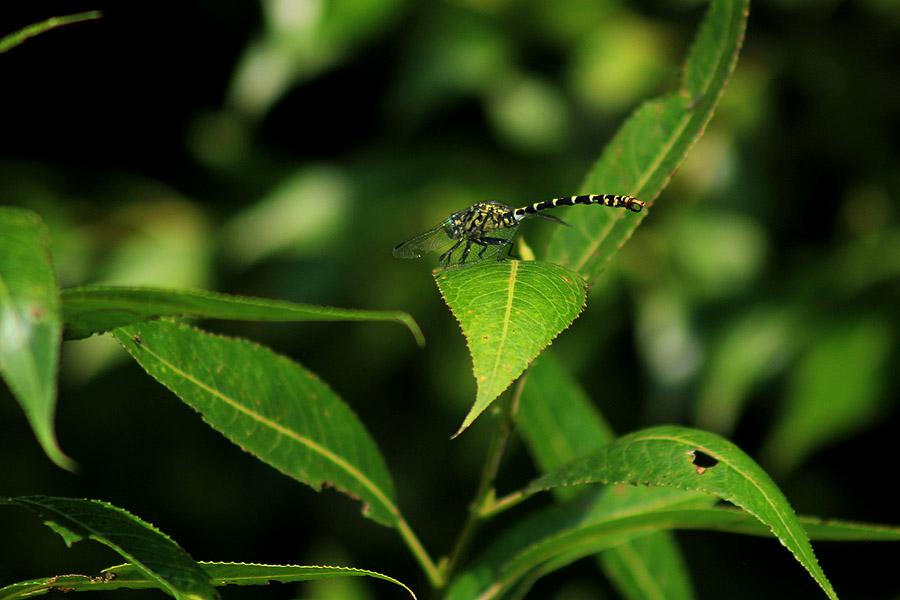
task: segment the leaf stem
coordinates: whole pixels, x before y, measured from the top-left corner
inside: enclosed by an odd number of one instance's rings
[[[439,589],[443,587],[445,583],[444,575],[429,556],[426,550],[409,525],[403,518],[398,515],[398,520],[396,526],[397,530],[411,552],[425,572],[431,584],[434,588]]]
[[[467,554],[478,530],[488,514],[493,514],[498,511],[487,511],[495,506],[495,494],[494,485],[504,451],[514,426],[514,418],[518,408],[518,402],[524,385],[525,375],[519,378],[513,393],[505,397],[501,402],[499,418],[494,420],[491,436],[479,484],[474,499],[470,505],[468,517],[461,530],[449,558],[443,567],[444,580],[448,582]]]

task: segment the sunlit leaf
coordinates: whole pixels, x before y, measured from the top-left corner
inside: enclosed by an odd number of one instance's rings
[[[0,373],[21,406],[39,442],[50,459],[59,466],[72,470],[76,464],[59,448],[54,429],[54,416],[56,403],[58,366],[62,324],[55,272],[50,254],[48,230],[39,217],[30,211],[11,207],[0,207]]]
[[[470,266],[458,266],[435,271],[435,279],[445,301],[459,322],[465,336],[473,362],[473,371],[477,385],[476,400],[456,434],[461,433],[525,370],[529,363],[583,311],[586,292],[584,282],[578,275],[560,266],[532,261],[483,261]]]
[[[242,448],[285,474],[318,490],[326,484],[362,500],[366,515],[384,525],[397,525],[400,516],[394,501],[393,483],[384,461],[373,440],[353,412],[328,386],[300,365],[255,343],[213,335],[185,325],[164,321],[157,321],[116,329],[114,335],[145,370],[203,416],[210,425]]]
[[[91,539],[111,548],[128,561],[147,581],[146,587],[160,588],[179,600],[216,599],[218,595],[205,572],[177,543],[151,525],[122,509],[101,501],[43,496],[4,498],[0,503],[21,506],[36,514],[52,529],[61,535],[68,546],[83,539]],[[71,584],[54,577],[51,586],[46,579],[43,585],[45,591],[51,588],[62,590],[71,589]],[[20,596],[0,592],[0,598]],[[21,588],[14,588],[13,592],[21,592]],[[107,579],[103,576],[98,582]]]
[[[735,66],[743,40],[750,0],[713,0],[689,53],[678,90],[643,104],[618,131],[580,187],[580,193],[610,193],[631,195],[649,203],[659,194],[707,125]],[[611,256],[627,240],[643,218],[652,211],[645,209],[640,216],[613,211],[581,210],[577,219],[572,219],[573,228],[555,231],[545,259],[572,268],[593,283]]]

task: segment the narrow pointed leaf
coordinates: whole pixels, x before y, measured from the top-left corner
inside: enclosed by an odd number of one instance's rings
[[[403,583],[389,576],[373,571],[349,567],[278,565],[225,562],[201,562],[200,565],[215,586],[238,585],[244,586],[255,585],[266,585],[271,582],[285,583],[323,579],[365,576],[390,582],[405,589],[413,599],[416,595]],[[129,564],[105,570],[104,573],[113,573],[117,579],[128,579],[141,576]]]
[[[571,324],[584,308],[586,293],[584,281],[576,273],[557,265],[532,261],[483,261],[471,266],[449,268],[435,271],[435,279],[445,301],[460,324],[470,350],[477,387],[476,400],[456,434],[460,434],[526,369],[528,365],[557,335]]]
[[[218,595],[205,572],[177,543],[151,525],[122,509],[101,501],[41,496],[5,498],[0,503],[21,506],[38,515],[51,528],[62,536],[68,545],[84,539],[91,539],[111,548],[131,563],[146,579],[149,587],[160,588],[179,600],[216,599]],[[70,587],[62,584],[63,589]]]
[[[38,23],[33,24],[23,28],[0,39],[0,54],[4,53],[9,50],[19,45],[29,38],[30,38],[60,26],[88,20],[96,19],[101,17],[101,11],[89,11],[71,15],[50,18]]]
[[[771,478],[746,454],[730,442],[712,433],[672,426],[659,426],[628,435],[585,457],[576,460],[537,479],[524,490],[526,495],[558,486],[595,482],[610,483],[628,483],[652,486],[672,486],[687,490],[697,490],[716,495],[742,508],[764,523],[810,573],[830,598],[837,597],[816,559],[806,533],[786,499]]]
[[[743,40],[750,0],[713,0],[691,48],[683,70],[681,85],[676,91],[645,103],[630,117],[616,134],[582,184],[580,193],[610,193],[631,195],[649,203],[660,193],[706,127],[734,69]],[[545,259],[572,268],[593,283],[611,256],[631,235],[642,219],[651,212],[645,209],[639,216],[608,210],[581,210],[577,219],[572,219],[573,228],[555,231]]]
[[[56,279],[49,248],[49,233],[40,218],[34,212],[10,207],[0,207],[0,373],[23,410],[38,440],[48,457],[59,466],[72,470],[76,464],[63,453],[58,444],[54,429],[59,353],[62,325]]]
[[[385,525],[396,525],[400,517],[394,501],[393,483],[384,461],[373,440],[353,412],[327,385],[300,365],[257,344],[210,334],[183,324],[164,321],[154,321],[115,330],[114,335],[145,370],[203,416],[212,427],[245,450],[284,473],[318,490],[326,483],[363,502],[366,515]]]
[[[424,345],[424,338],[420,329],[410,315],[401,311],[374,311],[320,306],[283,301],[230,295],[198,290],[171,290],[156,288],[113,286],[87,286],[62,290],[62,308],[65,321],[65,335],[67,339],[78,339],[119,327],[166,316],[190,316],[208,318],[273,322],[304,321],[387,321],[401,323],[409,329],[420,346]]]
[[[568,563],[606,548],[622,539],[632,541],[645,539],[650,531],[671,529],[717,531],[763,537],[771,536],[771,532],[765,525],[748,513],[730,508],[709,508],[661,509],[637,514],[612,515],[606,519],[567,529],[563,528],[514,555],[502,568],[503,578],[512,581],[518,576],[524,576],[533,569],[549,560]],[[835,541],[900,541],[900,528],[858,523],[824,523],[814,518],[804,517],[798,519],[799,524],[810,529],[812,539]]]
[[[590,517],[577,505],[548,508],[536,513],[505,534],[466,571],[459,576],[448,594],[449,600],[502,598],[509,589],[521,590],[535,580],[535,574],[544,575],[582,558],[620,545],[626,541],[634,544],[651,537],[650,533],[674,529],[716,531],[765,537],[772,535],[769,528],[750,514],[733,508],[691,507],[688,497],[684,505],[623,513],[609,513],[600,518]],[[801,517],[799,521],[810,533],[811,539],[837,541],[900,541],[900,528],[862,523],[826,522],[810,517]]]
[[[405,589],[413,599],[416,595],[403,583],[386,575],[372,571],[347,567],[274,565],[219,562],[200,562],[199,565],[214,586],[238,585],[267,585],[271,582],[287,583],[320,579],[366,576],[390,582]],[[122,588],[129,589],[142,589],[158,587],[156,582],[132,564],[124,564],[104,569],[100,576],[72,575],[57,576],[21,582],[0,588],[0,600],[9,600],[32,597],[52,591],[105,591]]]

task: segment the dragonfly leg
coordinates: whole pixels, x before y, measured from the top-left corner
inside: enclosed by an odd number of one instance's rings
[[[449,264],[451,254],[459,247],[463,240],[464,239],[460,239],[447,251],[440,255],[439,260],[439,265],[445,261]]]
[[[498,246],[500,247],[498,251],[497,260],[500,261],[504,259],[502,257],[504,246],[512,244],[511,240],[501,238],[483,237],[478,240],[473,240],[477,243],[483,246],[483,247],[479,254],[480,259],[482,257],[489,246]]]
[[[465,263],[467,257],[470,251],[473,240],[467,238],[466,245],[464,249],[461,257],[460,264]]]

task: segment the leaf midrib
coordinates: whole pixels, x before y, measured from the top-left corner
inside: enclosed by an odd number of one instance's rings
[[[508,335],[511,315],[516,284],[516,276],[518,269],[519,261],[510,260],[511,269],[507,287],[507,298],[500,338],[499,350],[496,354],[495,360],[490,372],[491,389],[499,369],[503,352]]]
[[[153,352],[145,341],[141,346],[142,350],[152,355],[162,364],[209,393],[220,399],[228,405],[251,418],[319,454],[343,470],[353,478],[361,483],[387,510],[396,520],[400,520],[399,508],[383,493],[379,487],[355,467],[323,446],[308,438],[240,405],[219,391],[207,385],[197,378],[189,374],[183,369]]]

